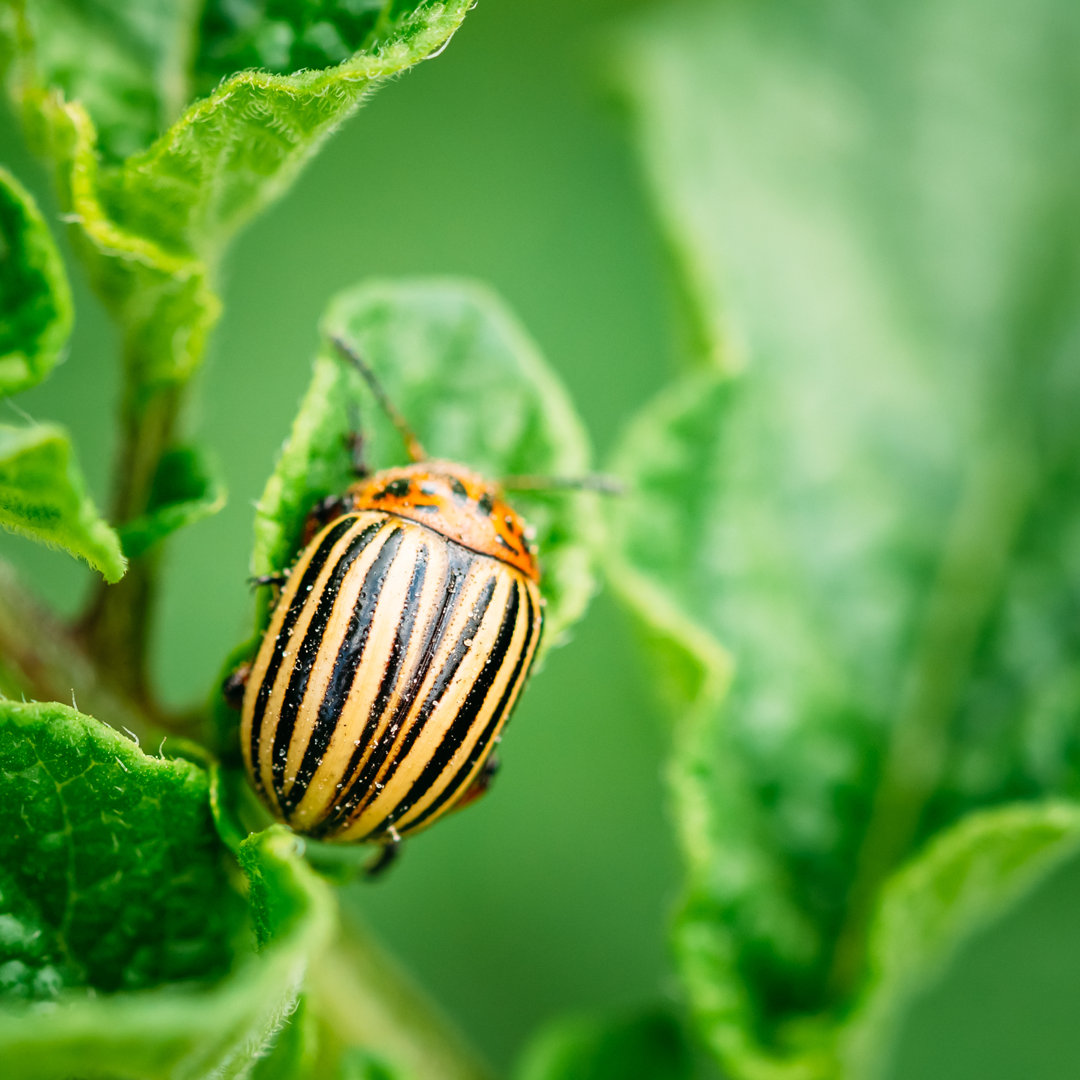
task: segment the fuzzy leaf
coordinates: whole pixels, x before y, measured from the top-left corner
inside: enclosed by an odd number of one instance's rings
[[[114,582],[124,575],[126,564],[117,535],[101,518],[88,495],[67,435],[55,426],[38,424],[24,429],[0,424],[0,526],[52,546],[61,547],[101,572],[107,581]]]
[[[339,1047],[340,1038],[332,1029],[320,1031],[320,1017],[306,998],[301,996],[300,1002],[278,1034],[273,1046],[256,1064],[251,1080],[310,1080],[314,1077],[324,1080],[423,1080],[428,1075],[435,1076],[440,1074],[415,1073],[395,1067],[369,1051],[358,1047]]]
[[[897,1006],[912,997],[944,963],[957,942],[1006,909],[1061,862],[1075,855],[1080,842],[1080,808],[1071,802],[1010,806],[974,814],[934,840],[884,887],[878,916],[869,941],[868,983],[860,995],[854,1014],[840,1032],[839,1056],[850,1075],[877,1077],[885,1075],[887,1058],[883,1052],[894,1035]]]
[[[123,526],[120,533],[125,554],[131,559],[139,556],[176,530],[218,513],[226,504],[226,492],[215,462],[210,461],[204,452],[192,447],[178,447],[166,453],[159,464],[154,480],[147,514]]]
[[[159,19],[136,11],[115,24],[106,7],[51,0],[48,19],[32,4],[15,41],[21,59],[15,86],[29,130],[39,148],[57,164],[63,203],[77,224],[94,284],[127,333],[127,368],[138,400],[190,377],[200,361],[206,336],[221,306],[211,288],[211,271],[237,228],[285,189],[331,131],[358,107],[364,94],[443,47],[462,20],[472,0],[427,3],[388,10],[376,34],[366,36],[352,55],[338,66],[289,74],[248,71],[233,75],[189,107],[142,149],[148,118],[169,111],[162,103],[175,81],[160,64],[161,50],[176,48],[176,26],[191,16],[188,3],[166,6]],[[68,68],[51,60],[67,47],[58,39],[84,18],[115,33],[126,60],[116,62],[119,81],[103,95],[74,100],[65,97],[65,87],[75,92],[95,77],[92,69],[68,79]],[[139,150],[120,161],[115,153],[100,159],[97,126],[117,121],[112,148],[139,144]],[[129,68],[140,71],[148,108],[123,91]],[[182,86],[181,105],[191,93]]]
[[[41,381],[57,363],[69,337],[73,316],[70,290],[61,258],[45,221],[29,193],[4,169],[0,167],[0,397],[27,389]]]
[[[208,815],[206,775],[193,764],[144,756],[133,742],[63,705],[0,702],[0,775],[4,789],[0,853],[5,928],[1,991],[7,999],[52,1000],[71,990],[134,991],[167,982],[217,977],[228,968],[231,938],[242,912],[242,902],[227,884],[221,849]]]
[[[1078,846],[1080,810],[1070,804],[1021,804],[958,817],[925,848],[882,884],[851,1003],[854,1019],[843,1025],[841,1012],[803,1017],[779,994],[811,986],[823,953],[837,944],[820,912],[830,898],[842,912],[842,897],[824,891],[855,871],[856,856],[822,843],[815,853],[794,843],[791,831],[833,812],[838,822],[867,812],[873,776],[835,774],[838,766],[867,750],[850,718],[830,716],[819,673],[829,658],[816,653],[798,599],[778,589],[779,569],[758,570],[752,559],[773,544],[749,510],[735,510],[727,465],[740,457],[725,435],[732,435],[741,388],[724,376],[702,372],[667,392],[627,433],[620,472],[633,479],[637,496],[624,507],[623,540],[628,562],[613,571],[613,585],[638,619],[677,721],[669,781],[688,872],[687,894],[675,924],[675,945],[681,971],[706,1039],[734,1076],[783,1080],[877,1077],[901,1008],[942,966],[957,943],[1000,912]],[[710,619],[723,623],[736,663],[702,623],[707,598],[712,597]],[[824,893],[815,909],[806,893],[814,883]],[[1006,786],[1000,801],[1018,796]]]
[[[307,957],[326,941],[330,899],[297,855],[295,840],[279,829],[253,836],[242,845],[240,859],[250,881],[250,911],[261,949],[251,954],[244,901],[232,886],[209,813],[206,774],[192,763],[151,757],[103,725],[62,705],[0,701],[0,802],[7,817],[0,846],[0,1057],[11,1080],[128,1076],[176,1080],[244,1076],[291,1006]]]
[[[1044,798],[1075,795],[1080,777],[1078,636],[1080,501],[1080,264],[1077,144],[1061,134],[1080,99],[1080,78],[1064,43],[1080,33],[1080,11],[1058,0],[999,0],[992,14],[970,0],[906,4],[880,0],[856,20],[840,2],[795,8],[738,1],[725,5],[672,7],[642,21],[621,54],[661,220],[680,256],[707,368],[663,396],[626,437],[619,464],[638,494],[619,509],[625,564],[614,573],[621,592],[676,670],[669,689],[679,719],[671,781],[691,877],[676,936],[680,963],[706,1037],[733,1077],[859,1077],[884,1054],[885,1022],[855,1055],[836,1041],[845,1011],[890,1018],[982,910],[995,910],[1030,880],[1042,857],[1001,854],[1027,848],[1007,814],[976,830],[967,816],[1010,803],[1036,815]],[[904,916],[887,908],[893,888],[925,857],[925,898],[943,932],[915,951],[903,978],[869,983],[872,952],[898,946]],[[977,844],[948,871],[930,852]],[[945,887],[950,873],[977,899],[954,904]],[[892,945],[870,938],[875,920]],[[1052,857],[1072,843],[1064,829]]]
[[[658,1012],[618,1022],[601,1022],[589,1020],[568,1020],[552,1025],[530,1044],[515,1075],[518,1080],[689,1080],[694,1074],[692,1057],[683,1032],[672,1016]]]
[[[160,0],[154,3],[133,4],[114,0],[34,0],[25,4],[17,0],[14,4],[24,22],[22,33],[24,46],[34,43],[34,61],[41,84],[57,88],[68,101],[81,101],[93,118],[100,134],[100,150],[108,161],[118,161],[145,148],[179,113],[188,100],[188,66],[199,6],[195,0]]]
[[[299,4],[292,0],[211,0],[204,12],[200,41],[199,69],[207,77],[217,80],[241,68],[258,68],[281,74],[304,69],[327,68],[341,63],[358,51],[373,53],[423,32],[425,13],[450,6],[425,0],[321,0]]]
[[[376,371],[392,399],[434,457],[461,462],[492,478],[521,474],[581,476],[589,470],[589,449],[583,427],[564,391],[527,336],[497,298],[477,285],[449,279],[366,283],[335,298],[322,322],[326,335],[340,335],[357,347]],[[359,417],[370,465],[381,469],[407,460],[399,437],[383,417],[355,372],[327,344],[316,362],[314,378],[274,472],[257,507],[254,573],[261,574],[287,567],[295,555],[305,516],[322,497],[343,492],[352,480],[346,440]],[[539,498],[515,500],[536,530],[543,574],[541,586],[547,600],[545,641],[555,644],[583,612],[594,587],[589,549],[596,531],[595,496],[559,492]]]
[[[315,1019],[305,996],[301,994],[296,1006],[276,1035],[272,1044],[263,1056],[259,1058],[252,1073],[252,1080],[304,1080],[315,1075],[317,1065],[318,1043]]]

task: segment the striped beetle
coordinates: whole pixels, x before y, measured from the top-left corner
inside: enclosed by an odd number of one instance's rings
[[[288,573],[257,580],[281,589],[254,661],[226,682],[234,703],[242,693],[241,745],[247,773],[256,792],[275,817],[299,832],[321,840],[376,843],[382,849],[368,873],[388,865],[402,839],[475,800],[486,790],[497,764],[492,752],[527,679],[541,637],[543,616],[539,566],[524,522],[503,498],[502,488],[458,464],[430,459],[364,360],[338,338],[334,347],[359,371],[404,440],[412,464],[368,474],[358,466],[359,479],[343,495],[323,502],[309,515],[309,539]],[[588,486],[610,491],[606,480],[550,481],[522,477],[518,486]]]

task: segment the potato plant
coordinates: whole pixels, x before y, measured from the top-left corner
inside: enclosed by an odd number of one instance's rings
[[[684,888],[667,928],[679,984],[671,998],[622,1015],[568,1018],[536,1033],[514,1069],[517,1080],[677,1080],[721,1074],[736,1080],[873,1080],[887,1075],[901,1017],[962,941],[1005,911],[1078,848],[1080,504],[1076,107],[1080,12],[1064,0],[939,1],[824,3],[681,0],[614,18],[597,60],[619,97],[673,269],[685,366],[626,426],[611,459],[596,463],[574,403],[516,316],[486,284],[445,277],[343,281],[313,333],[313,374],[254,512],[249,574],[278,573],[294,558],[310,508],[350,482],[349,434],[360,429],[375,467],[402,462],[392,429],[328,341],[338,334],[360,347],[429,448],[493,476],[615,474],[628,491],[615,501],[576,491],[529,502],[543,561],[547,649],[564,646],[601,584],[626,608],[668,728],[667,813],[683,858]],[[247,788],[221,679],[252,654],[269,615],[269,590],[252,599],[250,630],[185,709],[166,702],[147,662],[170,538],[222,509],[226,487],[194,421],[193,382],[221,312],[221,265],[239,228],[276,200],[374,90],[452,45],[471,0],[164,0],[160,3],[0,0],[0,63],[24,139],[51,170],[72,249],[115,326],[121,389],[107,505],[91,498],[69,433],[21,412],[17,400],[66,359],[75,306],[55,230],[19,179],[0,166],[0,398],[0,526],[84,560],[99,580],[74,618],[49,610],[26,575],[0,560],[0,1074],[10,1078],[479,1080],[491,1070],[371,936],[342,913],[339,886],[360,874],[369,851],[310,842],[271,822]]]

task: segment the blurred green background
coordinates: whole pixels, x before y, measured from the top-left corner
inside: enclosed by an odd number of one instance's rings
[[[487,280],[508,300],[567,384],[593,434],[601,462],[623,421],[676,371],[679,334],[665,260],[622,119],[604,84],[604,29],[638,3],[484,0],[444,54],[380,93],[328,145],[289,195],[242,236],[224,270],[225,317],[217,329],[191,420],[220,457],[232,496],[223,514],[179,535],[170,550],[154,665],[169,699],[179,702],[209,694],[222,658],[248,631],[252,603],[245,584],[253,505],[308,378],[318,316],[332,293],[368,275],[463,274]],[[517,713],[495,790],[481,805],[417,839],[387,880],[349,888],[348,899],[498,1067],[505,1067],[539,1023],[565,1012],[628,1010],[677,995],[666,955],[665,917],[678,892],[678,859],[663,814],[662,770],[666,739],[626,624],[602,595],[570,645],[552,656]],[[1061,1077],[1080,1072],[1080,1029],[1073,1016],[1080,993],[1080,865],[1068,867],[1010,917],[967,947],[939,986],[927,993],[908,1022],[893,1075],[906,1078]],[[95,493],[103,503],[117,385],[115,333],[76,272],[78,322],[69,361],[54,377],[10,407],[70,426]],[[59,607],[77,609],[89,579],[67,558],[3,536],[0,541]],[[9,115],[0,113],[0,156],[55,215],[46,175],[25,153]]]

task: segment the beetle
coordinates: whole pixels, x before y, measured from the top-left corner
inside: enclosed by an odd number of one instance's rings
[[[271,813],[294,830],[320,840],[374,843],[382,849],[367,871],[375,874],[390,863],[402,840],[483,795],[497,766],[494,750],[526,682],[541,639],[544,609],[537,556],[525,522],[504,498],[503,487],[456,463],[430,459],[364,359],[341,339],[332,338],[336,350],[358,370],[404,440],[411,464],[370,473],[358,465],[358,480],[341,496],[324,500],[309,514],[306,542],[287,573],[256,580],[281,590],[253,662],[225,684],[235,703],[242,692],[240,738],[248,779]],[[607,480],[554,481],[520,478],[523,486],[593,486],[607,491]]]

